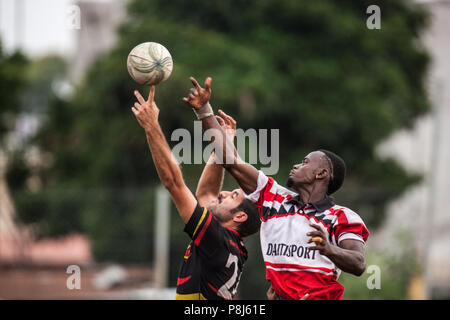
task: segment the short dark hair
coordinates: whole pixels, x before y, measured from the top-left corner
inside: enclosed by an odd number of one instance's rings
[[[343,183],[346,173],[346,165],[344,161],[341,157],[334,153],[328,150],[322,149],[317,150],[323,152],[328,158],[331,162],[332,166],[332,176],[330,179],[328,186],[327,194],[330,195],[339,190]]]
[[[245,237],[253,234],[258,232],[260,228],[261,220],[260,222],[259,212],[256,206],[248,199],[244,199],[237,207],[231,210],[231,213],[235,213],[241,211],[245,212],[247,215],[247,220],[239,225],[237,229],[241,237]]]

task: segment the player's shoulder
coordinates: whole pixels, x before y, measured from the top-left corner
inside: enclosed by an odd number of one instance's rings
[[[268,185],[270,185],[269,193],[270,192],[274,194],[278,194],[289,198],[297,196],[297,193],[288,189],[287,187],[282,186],[272,177],[268,177]]]
[[[228,244],[230,248],[230,252],[234,252],[236,255],[241,257],[245,260],[242,261],[245,261],[248,257],[248,252],[243,241],[239,235],[238,237],[234,237],[229,239],[229,243]]]
[[[347,207],[340,205],[335,204],[330,208],[328,210],[328,215],[336,216],[337,220],[342,222],[344,221],[347,223],[356,223],[363,222],[362,219],[358,213],[357,213],[353,210]]]

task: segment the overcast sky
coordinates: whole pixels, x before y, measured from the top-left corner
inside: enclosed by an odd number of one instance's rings
[[[20,46],[27,55],[35,57],[52,53],[56,53],[64,55],[70,55],[74,47],[74,31],[66,26],[67,19],[70,18],[70,7],[74,1],[72,0],[0,0],[0,36],[3,48],[10,51]]]

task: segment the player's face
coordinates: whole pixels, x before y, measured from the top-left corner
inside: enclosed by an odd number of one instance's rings
[[[319,151],[315,151],[310,153],[303,159],[301,163],[294,165],[292,169],[289,174],[287,184],[288,187],[293,187],[304,184],[310,184],[314,182],[316,177],[316,173],[323,167],[323,153]]]
[[[231,191],[221,191],[217,199],[215,199],[210,203],[209,208],[213,214],[220,222],[224,222],[228,221],[233,218],[233,214],[231,214],[231,211],[241,204],[245,197],[242,189],[235,189]]]

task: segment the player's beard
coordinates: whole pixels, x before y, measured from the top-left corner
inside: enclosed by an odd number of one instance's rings
[[[288,177],[287,182],[286,180],[286,185],[289,189],[290,188],[293,186],[294,182],[292,178],[293,177]]]
[[[213,215],[219,222],[224,223],[230,220],[231,219],[230,215],[225,212],[223,212],[222,207],[221,209],[218,205],[214,205],[209,207],[206,209],[210,210]]]

